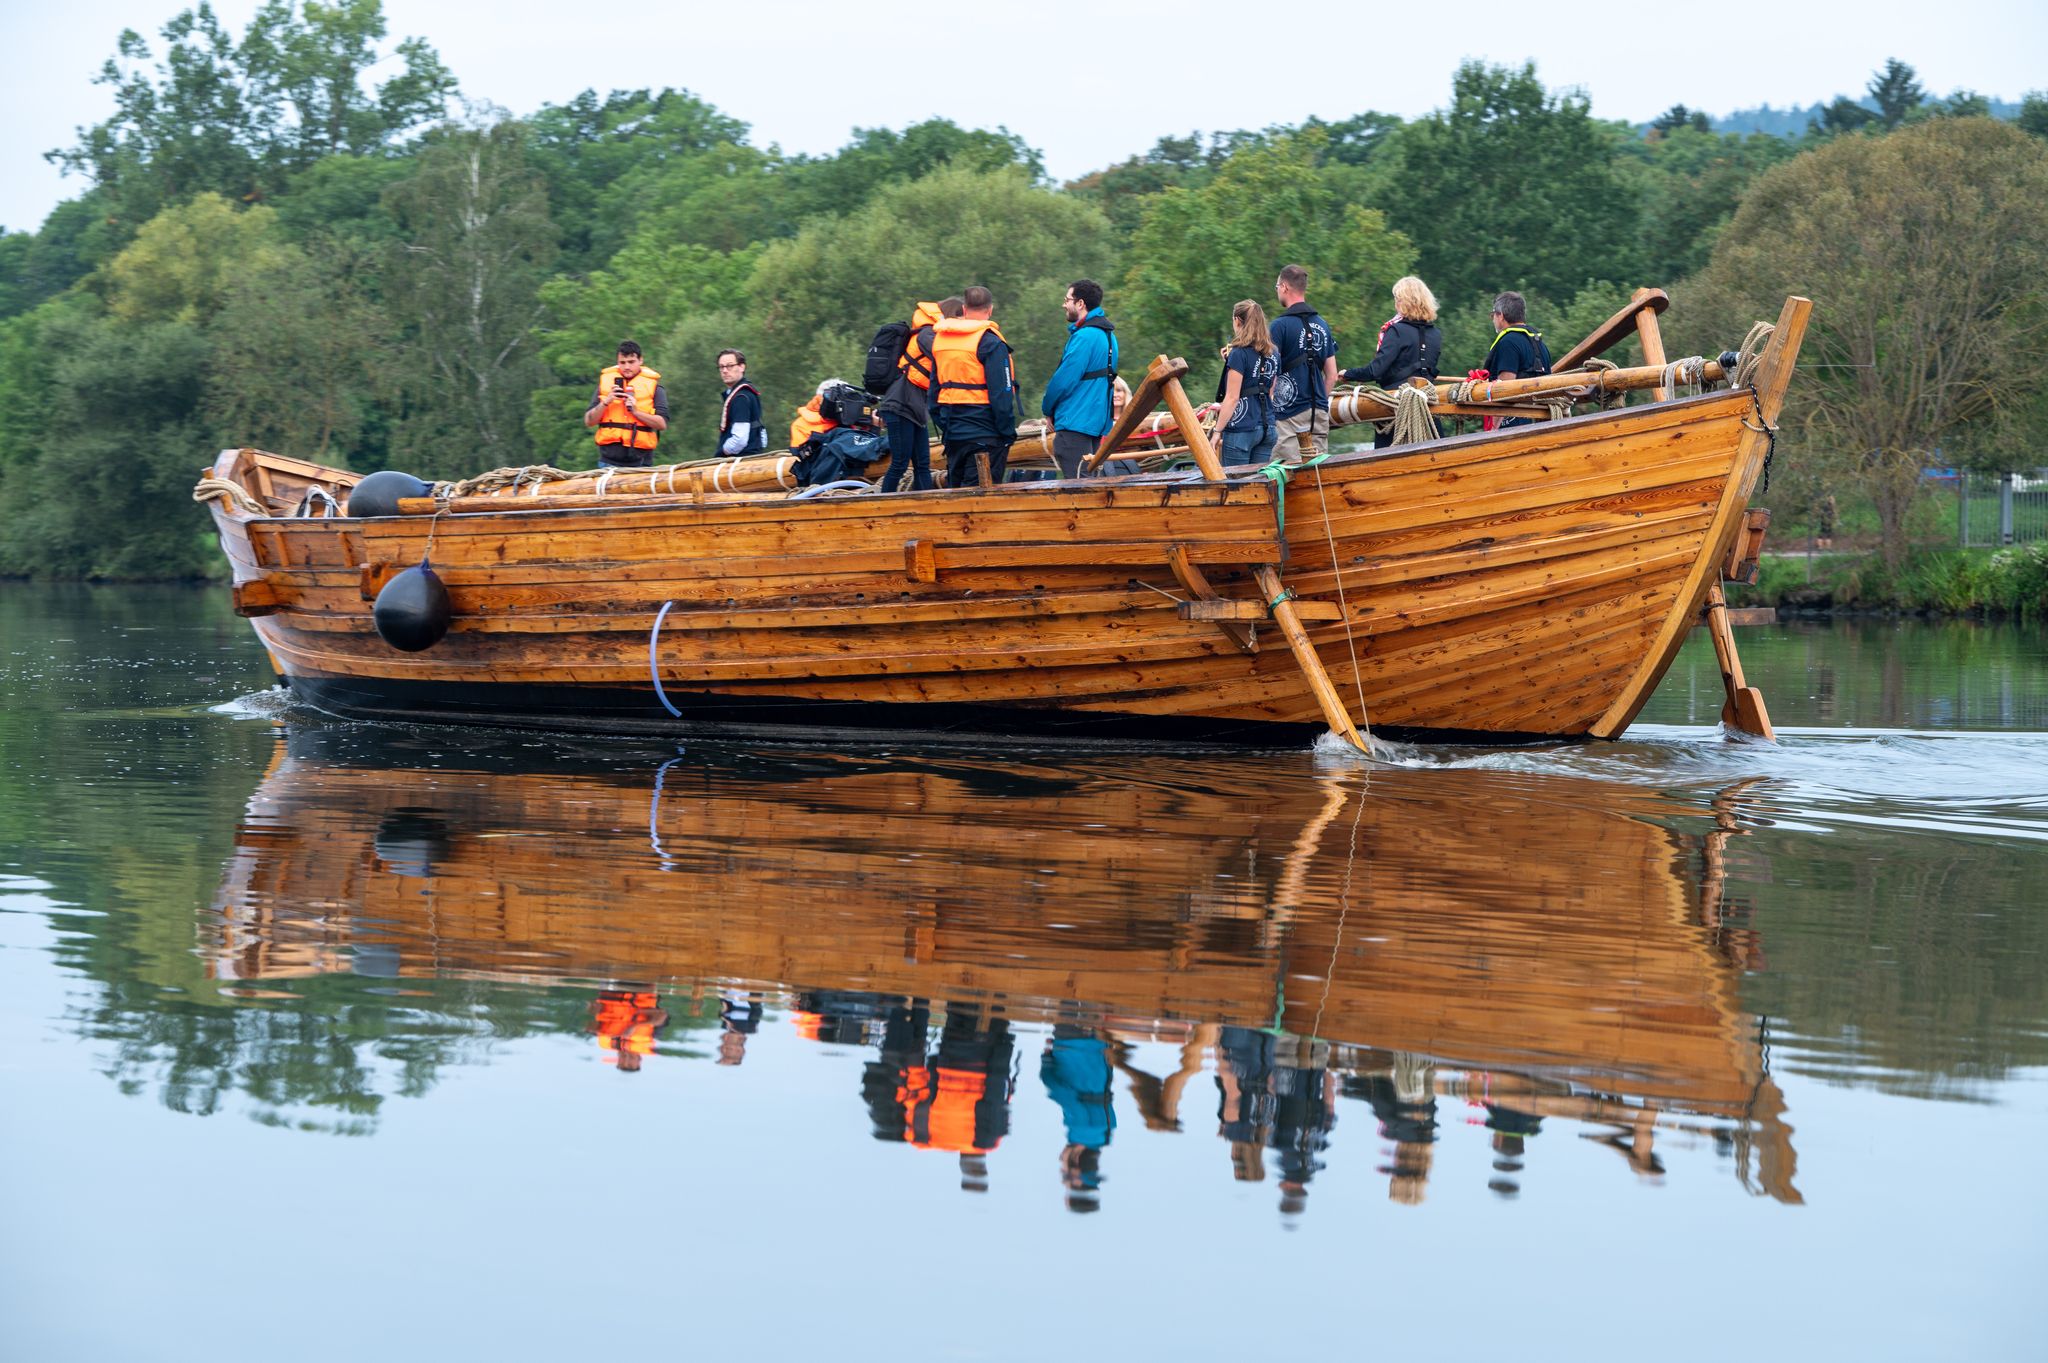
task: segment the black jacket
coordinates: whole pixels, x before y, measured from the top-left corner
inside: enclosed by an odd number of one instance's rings
[[[1341,371],[1341,378],[1348,382],[1364,382],[1387,388],[1395,387],[1418,375],[1432,381],[1437,378],[1442,345],[1441,331],[1432,323],[1418,323],[1404,317],[1396,319],[1384,332],[1373,360],[1367,366]]]

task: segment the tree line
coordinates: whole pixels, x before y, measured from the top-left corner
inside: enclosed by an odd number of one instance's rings
[[[1785,439],[1806,472],[1773,495],[1811,497],[1827,482],[1858,478],[1908,508],[1927,462],[2004,458],[2048,423],[2045,390],[2023,361],[2042,338],[2048,98],[2029,95],[2013,124],[1989,120],[1979,97],[1929,98],[1902,62],[1875,74],[1867,102],[1837,101],[1800,138],[1719,133],[1681,106],[1644,129],[1596,118],[1582,93],[1546,88],[1533,67],[1461,66],[1444,107],[1414,121],[1369,111],[1341,121],[1183,136],[1061,186],[1019,136],[932,120],[899,130],[857,128],[836,153],[808,157],[753,145],[746,125],[681,89],[589,92],[521,118],[467,102],[435,52],[417,38],[390,43],[379,0],[267,1],[238,38],[204,4],[173,17],[153,42],[128,32],[102,72],[116,111],[51,157],[89,183],[33,232],[0,232],[0,574],[146,578],[218,571],[206,524],[186,500],[199,468],[223,445],[254,445],[365,470],[390,466],[437,478],[532,462],[587,468],[594,458],[581,418],[595,375],[622,337],[639,339],[671,393],[670,458],[709,454],[717,419],[716,351],[742,348],[775,422],[825,378],[855,370],[874,327],[972,281],[991,287],[1027,393],[1051,372],[1066,334],[1059,299],[1072,278],[1101,279],[1127,356],[1213,354],[1236,298],[1266,298],[1278,264],[1300,260],[1351,364],[1364,362],[1398,276],[1421,273],[1444,304],[1446,373],[1482,362],[1492,294],[1515,287],[1561,351],[1648,282],[1673,290],[1673,353],[1727,349],[1792,291],[1820,303],[1809,355],[1842,365],[1802,379]]]

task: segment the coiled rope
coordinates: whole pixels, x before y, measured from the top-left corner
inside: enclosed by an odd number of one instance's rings
[[[271,514],[269,508],[241,485],[230,480],[209,476],[200,480],[196,485],[192,495],[195,502],[203,503],[216,500],[227,500],[238,510],[247,515],[266,516]]]

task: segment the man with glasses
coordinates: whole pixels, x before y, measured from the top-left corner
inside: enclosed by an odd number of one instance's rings
[[[718,354],[718,368],[723,389],[718,454],[729,457],[765,451],[767,447],[767,433],[762,417],[762,403],[757,389],[745,379],[746,361],[744,354],[736,349],[725,349]]]

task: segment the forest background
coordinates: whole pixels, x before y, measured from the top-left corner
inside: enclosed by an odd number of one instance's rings
[[[51,155],[89,186],[32,232],[0,232],[0,575],[164,579],[223,571],[190,488],[217,449],[248,444],[342,465],[448,478],[529,462],[589,468],[595,453],[580,416],[619,340],[639,339],[670,393],[669,459],[709,455],[717,426],[719,348],[744,350],[774,434],[824,377],[855,375],[875,327],[972,282],[990,286],[1032,399],[1064,344],[1063,286],[1084,275],[1103,281],[1129,370],[1154,353],[1212,356],[1237,298],[1267,302],[1278,265],[1300,261],[1351,365],[1368,358],[1395,277],[1419,272],[1442,302],[1447,375],[1483,362],[1492,294],[1515,287],[1559,353],[1648,282],[1671,290],[1670,353],[1718,353],[1797,291],[1818,304],[1767,505],[1800,517],[1838,493],[1870,509],[1890,565],[1906,560],[1929,467],[2032,470],[2048,450],[2048,95],[2005,106],[1967,90],[1936,98],[1896,59],[1859,96],[1813,107],[1796,135],[1726,132],[1680,105],[1644,128],[1595,118],[1582,92],[1546,89],[1534,68],[1464,64],[1442,109],[1413,121],[1368,111],[1341,121],[1188,135],[1061,186],[1019,136],[934,120],[897,130],[856,128],[836,154],[804,157],[750,144],[748,127],[683,90],[590,92],[523,117],[464,102],[454,75],[422,41],[388,42],[379,0],[270,1],[238,37],[203,7],[178,14],[152,40],[128,32],[103,72],[116,112]]]

